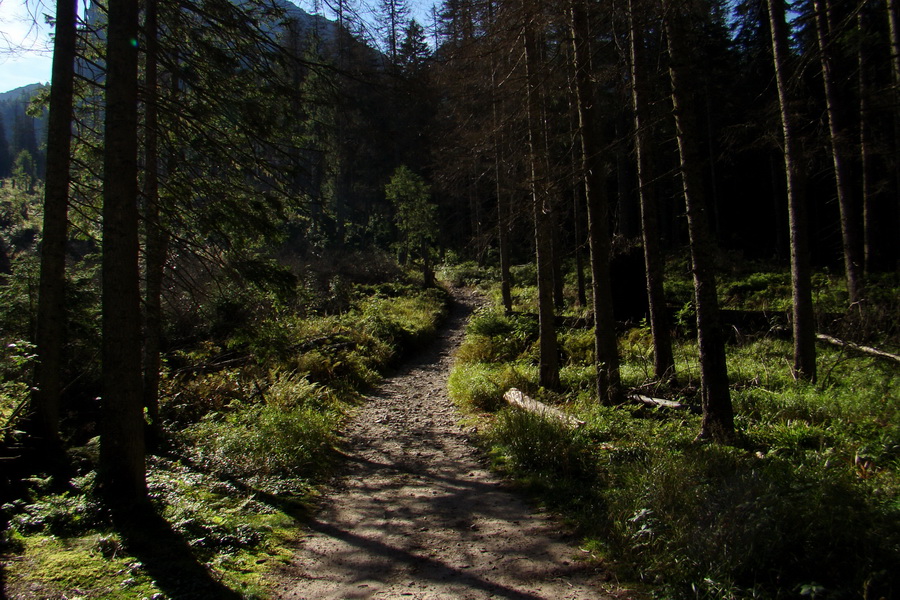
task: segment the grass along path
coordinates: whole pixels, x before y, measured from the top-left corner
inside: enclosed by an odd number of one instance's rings
[[[362,407],[347,433],[345,473],[327,490],[321,511],[314,516],[292,562],[280,572],[276,597],[287,600],[371,598],[454,599],[504,598],[513,600],[626,598],[627,594],[608,582],[609,575],[590,562],[558,520],[532,508],[486,469],[457,422],[458,416],[447,395],[446,382],[452,363],[452,354],[462,341],[465,323],[475,304],[474,296],[459,291],[455,296],[448,322],[432,345],[384,382]]]

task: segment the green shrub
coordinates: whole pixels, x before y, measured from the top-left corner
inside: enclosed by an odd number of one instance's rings
[[[585,329],[572,329],[559,332],[558,337],[560,348],[565,364],[570,365],[589,365],[594,362],[595,346],[595,337],[592,328]]]
[[[457,360],[464,363],[479,362],[496,363],[514,361],[524,354],[538,337],[537,321],[532,315],[507,315],[499,310],[480,310],[471,318],[467,330],[466,339],[457,352]]]
[[[766,597],[792,597],[805,585],[817,583],[834,598],[861,593],[867,582],[885,578],[884,572],[898,559],[898,513],[885,513],[875,498],[843,469],[824,463],[803,463],[800,468],[788,461],[744,455],[737,450],[712,446],[699,447],[683,454],[655,453],[615,469],[608,493],[610,546],[646,580],[663,585],[670,597],[697,598],[750,597],[751,590]]]
[[[463,363],[453,369],[448,379],[448,391],[451,399],[458,405],[468,412],[491,412],[497,410],[503,403],[502,396],[505,390],[501,389],[499,379],[499,369],[480,363]]]
[[[436,274],[438,279],[445,282],[452,287],[477,286],[485,282],[495,281],[499,280],[499,271],[495,268],[489,268],[481,266],[473,261],[468,261],[456,264],[450,264],[446,263],[439,266],[436,270]]]
[[[536,475],[547,480],[589,480],[597,473],[592,466],[590,447],[585,439],[560,422],[516,408],[506,408],[498,413],[488,434],[488,439],[496,455],[502,456],[503,463],[514,473]]]
[[[332,413],[323,413],[307,407],[285,409],[279,406],[261,406],[231,413],[223,420],[207,419],[192,427],[188,434],[210,465],[233,476],[257,478],[268,477],[298,477],[314,479],[326,473],[333,457],[332,450],[337,440],[335,432],[337,417]]]

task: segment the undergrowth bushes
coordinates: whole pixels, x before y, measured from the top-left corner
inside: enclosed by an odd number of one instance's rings
[[[401,281],[341,287],[342,312],[327,315],[298,310],[272,294],[243,290],[236,305],[219,303],[219,324],[206,330],[212,337],[185,345],[165,356],[160,398],[163,455],[148,458],[148,484],[152,501],[177,539],[184,542],[193,556],[244,598],[268,598],[265,576],[289,552],[285,547],[296,535],[296,518],[303,513],[337,458],[338,430],[365,390],[404,354],[430,341],[447,307],[444,291],[423,288]],[[118,598],[217,597],[193,592],[190,581],[171,581],[161,587],[159,575],[129,555],[128,541],[114,527],[93,486],[98,448],[96,434],[87,426],[71,438],[81,446],[69,449],[79,475],[68,490],[49,489],[47,480],[37,478],[28,484],[22,499],[2,507],[11,517],[11,527],[4,533],[5,551],[23,556],[4,573],[12,590],[24,586],[48,597],[59,597],[80,588],[85,598]],[[9,398],[23,396],[27,389],[12,388],[3,381],[27,368],[32,353],[27,345],[9,346],[0,365],[1,416],[8,412]]]
[[[535,492],[543,502],[563,512],[579,526],[587,548],[602,555],[621,577],[646,583],[654,597],[683,599],[900,598],[900,371],[891,363],[819,346],[819,383],[795,382],[789,370],[790,342],[766,332],[743,331],[728,348],[730,379],[740,437],[734,448],[695,442],[700,417],[687,411],[667,411],[636,405],[601,407],[595,401],[592,336],[589,330],[560,328],[562,393],[551,393],[538,387],[535,348],[536,330],[517,325],[519,317],[488,308],[474,316],[449,381],[450,396],[477,421],[482,443],[496,466]],[[660,386],[652,380],[652,343],[646,326],[624,331],[619,339],[623,382],[690,403],[697,401],[699,382],[696,340],[678,337],[674,350],[679,386]],[[785,273],[736,274],[722,287],[733,307],[773,309],[783,306]],[[577,430],[504,405],[502,393],[514,386],[544,401],[561,405],[586,423]],[[817,282],[820,301],[837,307],[843,291],[824,273]],[[689,289],[676,280],[669,285],[670,293]],[[873,316],[886,305],[871,306]]]

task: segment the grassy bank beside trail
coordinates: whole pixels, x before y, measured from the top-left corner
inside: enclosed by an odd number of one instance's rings
[[[728,345],[728,362],[739,440],[734,447],[695,442],[700,417],[689,410],[665,410],[627,403],[616,407],[599,406],[594,397],[593,338],[588,329],[560,328],[562,390],[553,392],[537,387],[537,324],[529,287],[514,290],[518,311],[508,316],[497,304],[498,293],[487,279],[482,288],[495,302],[473,316],[449,383],[452,398],[468,414],[496,468],[513,477],[545,503],[570,518],[584,537],[584,547],[613,569],[622,580],[644,585],[648,594],[660,598],[748,599],[753,598],[900,598],[900,369],[891,362],[819,345],[819,383],[796,382],[790,375],[791,342],[779,331],[741,331]],[[623,380],[630,389],[699,407],[699,370],[695,337],[684,329],[676,337],[677,384],[662,387],[653,381],[650,331],[645,326],[624,329],[619,336]],[[586,423],[576,429],[506,406],[501,395],[513,386],[547,403],[560,406]],[[781,278],[781,274],[748,273],[743,284],[738,273],[724,286],[733,306],[758,306],[764,293],[780,304],[779,288],[762,290],[760,282]],[[896,342],[896,280],[891,294],[881,290],[884,302],[872,305],[867,325],[890,350]],[[841,298],[841,290],[828,288],[830,277],[820,276],[821,298]],[[678,280],[670,288],[670,296],[685,286]]]
[[[2,581],[9,597],[86,599],[269,598],[268,577],[291,557],[290,546],[299,536],[298,524],[317,499],[317,489],[334,467],[341,428],[366,389],[405,354],[430,341],[447,309],[447,294],[440,289],[423,289],[409,282],[347,286],[341,311],[300,311],[270,303],[232,323],[227,333],[166,354],[161,405],[163,439],[159,451],[148,458],[148,484],[153,505],[162,519],[132,533],[112,526],[112,515],[95,494],[98,444],[91,423],[97,406],[82,406],[78,424],[69,423],[73,447],[68,451],[77,473],[65,490],[53,489],[50,479],[38,475],[27,481],[22,496],[2,506],[10,525],[3,534]]]

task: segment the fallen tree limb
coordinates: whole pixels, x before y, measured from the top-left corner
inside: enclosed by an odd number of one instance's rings
[[[841,340],[825,334],[817,333],[816,336],[818,340],[843,348],[849,348],[862,353],[893,361],[900,365],[900,355],[892,354],[872,347],[859,345],[852,342]]]
[[[631,394],[629,398],[644,405],[656,408],[656,407],[677,410],[688,410],[692,412],[699,412],[696,407],[675,401],[651,397],[639,394]]]
[[[539,401],[532,399],[516,388],[512,388],[504,394],[503,398],[509,404],[520,408],[526,411],[543,417],[557,420],[567,427],[576,428],[583,426],[585,422],[556,408],[547,405]]]

